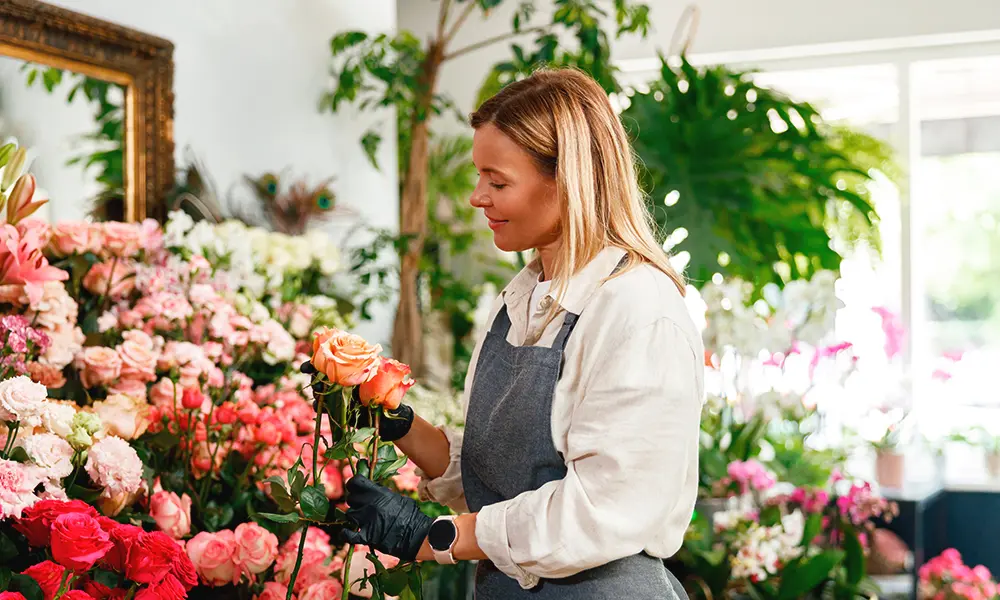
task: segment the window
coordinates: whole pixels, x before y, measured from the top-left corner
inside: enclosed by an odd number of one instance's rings
[[[906,170],[902,178],[904,194],[886,179],[876,187],[876,205],[882,219],[883,259],[875,262],[869,252],[846,257],[838,293],[848,306],[838,314],[837,336],[855,343],[861,356],[877,355],[883,339],[878,318],[870,309],[880,305],[902,313],[909,335],[905,360],[913,376],[908,385],[921,430],[932,437],[985,421],[983,409],[1000,408],[1000,397],[992,383],[992,371],[1000,361],[1000,54],[939,60],[895,60],[889,63],[802,70],[764,71],[757,75],[758,82],[815,104],[828,120],[845,122],[896,144]],[[887,391],[874,379],[858,384],[849,396],[857,402],[860,395],[877,402]]]

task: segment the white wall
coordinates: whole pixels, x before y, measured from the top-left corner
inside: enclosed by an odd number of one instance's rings
[[[183,164],[184,150],[188,145],[205,164],[222,194],[245,175],[285,169],[314,181],[333,175],[337,178],[332,186],[340,201],[358,212],[363,220],[377,226],[394,227],[398,220],[398,196],[395,170],[379,172],[368,163],[357,141],[372,121],[385,122],[379,160],[382,165],[395,165],[394,121],[388,113],[377,119],[344,111],[336,115],[318,112],[319,98],[328,85],[329,40],[338,30],[351,29],[385,32],[396,28],[395,0],[137,0],[53,0],[55,4],[169,39],[175,45],[175,137],[178,167]],[[81,129],[74,122],[82,113],[63,106],[61,114],[40,98],[45,93],[32,89],[38,110],[23,116],[20,130]],[[392,324],[387,313],[359,331],[379,342],[388,339]],[[83,212],[60,195],[52,198],[56,214],[79,217]],[[39,182],[50,191],[62,185],[54,178],[61,176],[78,183],[80,174],[63,171]],[[339,223],[330,227],[335,234],[343,235],[352,223]]]
[[[701,0],[696,2],[701,12],[700,22],[690,51],[693,55],[725,53],[817,44],[831,44],[994,30],[1000,32],[1000,3],[994,0],[838,0]],[[458,58],[446,64],[441,80],[441,89],[452,95],[464,111],[472,110],[476,92],[488,66],[510,55],[509,43],[503,43]],[[656,56],[657,49],[668,50],[679,17],[690,2],[682,0],[646,0],[649,5],[653,29],[647,39],[625,38],[612,47],[615,60],[643,59]],[[511,14],[519,2],[508,0],[486,21],[473,16],[453,43],[455,48],[508,31]],[[409,29],[424,38],[436,27],[438,0],[398,0],[398,24],[400,29]],[[539,24],[551,14],[551,0],[537,0],[538,8],[533,23]],[[601,0],[602,4],[610,6],[610,0]]]

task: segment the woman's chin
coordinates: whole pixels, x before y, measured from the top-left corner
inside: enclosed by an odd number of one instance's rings
[[[494,245],[500,250],[506,252],[517,252],[529,250],[531,247],[510,239],[502,233],[498,231],[493,231]]]

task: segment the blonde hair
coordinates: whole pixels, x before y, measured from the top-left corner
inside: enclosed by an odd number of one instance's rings
[[[538,70],[527,78],[510,84],[480,106],[469,118],[473,129],[491,123],[532,156],[540,171],[556,180],[557,195],[561,200],[561,243],[553,273],[547,274],[557,282],[559,298],[565,293],[568,280],[608,246],[620,247],[627,252],[627,261],[618,275],[644,262],[649,263],[670,277],[682,295],[686,293],[684,278],[671,267],[667,254],[656,240],[653,223],[637,181],[635,159],[624,129],[603,89],[590,77],[575,69]]]

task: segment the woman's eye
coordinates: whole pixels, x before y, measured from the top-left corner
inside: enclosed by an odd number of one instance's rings
[[[497,190],[501,190],[506,187],[507,187],[507,184],[503,184],[491,183],[490,184],[491,187]]]

